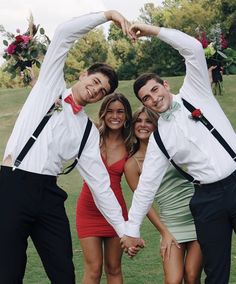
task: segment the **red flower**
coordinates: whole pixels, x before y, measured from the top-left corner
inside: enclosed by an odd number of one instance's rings
[[[220,42],[221,50],[226,49],[228,45],[228,44],[223,33],[221,33],[220,38]]]
[[[202,115],[202,113],[200,109],[195,109],[191,114],[193,119],[200,119]]]
[[[16,43],[20,43],[25,41],[24,40],[22,36],[23,35],[17,35],[16,37],[15,35]]]
[[[17,46],[13,43],[12,43],[8,46],[7,51],[7,53],[10,54],[14,54]]]
[[[208,46],[208,41],[206,35],[206,33],[204,32],[200,33],[199,34],[196,38],[200,41],[204,49],[205,48]]]
[[[201,110],[199,109],[195,109],[191,114],[190,116],[189,114],[189,118],[193,119],[193,120],[197,121],[201,120],[203,116]]]
[[[207,119],[203,116],[203,114],[200,109],[194,109],[196,110],[192,111],[191,115],[189,115],[189,118],[193,119],[196,122],[200,121],[205,125],[207,126],[209,123]]]

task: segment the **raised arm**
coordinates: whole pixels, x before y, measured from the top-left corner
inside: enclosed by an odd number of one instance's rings
[[[189,97],[198,95],[200,97],[206,98],[212,95],[211,87],[209,83],[208,76],[208,72],[204,52],[201,43],[196,39],[180,31],[174,29],[166,28],[150,25],[140,23],[136,23],[130,26],[130,33],[135,41],[142,36],[158,36],[159,39],[165,42],[170,45],[175,49],[183,56],[185,60],[186,70],[186,76],[182,87],[181,92],[185,97]]]
[[[180,246],[174,237],[168,230],[165,225],[161,222],[159,215],[153,207],[151,207],[147,214],[147,216],[151,222],[159,232],[160,233],[162,237],[160,245],[160,252],[162,259],[169,258],[171,252],[171,248],[172,244],[174,244],[178,247]],[[131,190],[134,192],[137,187],[139,179],[140,174],[139,172],[139,168],[136,161],[132,157],[126,162],[124,171],[126,179],[126,180]]]
[[[67,54],[72,46],[76,41],[80,39],[87,33],[91,30],[99,25],[111,20],[115,22],[119,26],[123,29],[123,33],[127,34],[129,24],[127,20],[118,12],[114,10],[110,10],[105,12],[92,13],[70,19],[70,20],[61,24],[56,28],[55,33],[49,46],[42,65],[37,83],[40,84],[40,83],[46,86],[56,88],[60,88],[60,85],[65,86],[64,78],[64,74],[63,70]],[[55,96],[52,101],[56,99]]]

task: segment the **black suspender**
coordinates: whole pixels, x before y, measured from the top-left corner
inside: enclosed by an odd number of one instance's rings
[[[175,163],[172,158],[171,159],[162,141],[159,133],[158,128],[154,131],[154,137],[160,149],[167,158],[172,165],[179,171],[182,176],[183,176],[189,181],[195,184],[200,184],[200,182],[196,180],[190,175],[183,170],[176,164]]]
[[[27,154],[28,152],[35,142],[45,126],[51,117],[54,112],[56,106],[55,102],[50,108],[47,113],[43,118],[36,129],[23,148],[17,157],[14,163],[13,170],[15,170],[21,163]],[[78,162],[78,160],[80,157],[84,147],[87,141],[92,125],[92,123],[89,118],[88,118],[86,126],[81,143],[78,154],[76,158],[72,164],[64,169],[62,173],[58,174],[60,175],[63,174],[67,174],[71,172],[74,168]]]
[[[202,113],[202,115],[200,119],[199,119],[200,121],[211,133],[219,142],[229,154],[233,159],[236,163],[236,154],[233,150],[221,135],[213,126],[207,119]],[[182,99],[184,106],[192,113],[196,108],[193,106],[188,102],[184,99]]]
[[[21,163],[26,155],[37,139],[39,135],[51,117],[53,113],[53,111],[56,105],[56,103],[54,103],[50,108],[47,113],[43,118],[36,129],[23,148],[17,157],[14,163],[13,170],[15,170]]]
[[[233,150],[221,135],[206,118],[205,116],[201,115],[200,119],[199,120],[211,133],[219,142],[229,154],[233,159],[236,163],[236,154]],[[158,128],[154,131],[154,137],[160,149],[167,158],[172,165],[189,181],[195,184],[200,184],[200,182],[196,180],[190,175],[183,170],[177,165],[175,163],[172,158],[171,159],[162,141],[159,133]],[[184,99],[182,99],[183,101],[184,106],[192,113],[192,112],[197,109]]]
[[[92,125],[92,123],[90,119],[88,117],[87,123],[82,140],[80,146],[78,154],[76,158],[72,164],[64,169],[59,175],[65,174],[63,175],[65,175],[71,172],[77,164],[83,150],[88,138]]]

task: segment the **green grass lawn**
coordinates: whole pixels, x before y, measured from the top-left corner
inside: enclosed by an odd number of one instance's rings
[[[124,283],[129,284],[159,284],[163,283],[163,275],[161,261],[159,254],[159,234],[149,222],[146,218],[141,229],[142,235],[146,242],[146,248],[139,253],[136,258],[131,260],[124,254],[122,263],[123,265]],[[30,89],[0,89],[0,156],[3,156],[5,146],[15,121],[23,103],[25,100]],[[80,191],[82,182],[76,170],[67,176],[62,176],[59,180],[60,184],[69,195],[66,204],[67,212],[70,220],[73,243],[74,261],[76,272],[77,283],[81,283],[83,267],[83,261],[80,247],[75,228],[75,211],[76,201]],[[230,120],[236,131],[236,96],[235,92],[236,86],[236,76],[224,76],[224,86],[225,90],[223,96],[217,98],[222,107]],[[42,266],[36,251],[29,239],[28,260],[24,284],[45,284],[49,283]],[[125,94],[129,99],[134,110],[139,106],[139,102],[135,97],[132,90],[132,81],[121,81],[119,91]],[[233,236],[232,263],[232,268],[230,284],[236,284],[236,240]],[[183,77],[172,77],[168,79],[172,88],[173,94],[177,92],[183,81]],[[91,118],[96,119],[98,110],[100,103],[86,107],[87,112]],[[132,195],[126,184],[125,180],[122,181],[125,198],[129,207],[131,201]],[[106,283],[104,276],[101,283]]]

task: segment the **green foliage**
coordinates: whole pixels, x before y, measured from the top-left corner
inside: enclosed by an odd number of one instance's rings
[[[228,48],[224,50],[225,55],[226,53],[227,58],[225,60],[225,72],[228,74],[236,74],[236,50],[235,50],[231,48]]]
[[[3,44],[6,46],[8,46],[8,41],[7,40],[3,40]]]
[[[114,67],[117,71],[120,79],[125,80],[134,78],[139,74],[145,72],[156,72],[161,75],[178,75],[183,74],[185,69],[182,57],[174,50],[166,44],[154,37],[150,39],[144,38],[134,45],[129,40],[116,25],[112,23],[109,29],[108,37],[106,38],[102,29],[96,29],[87,34],[83,39],[76,43],[69,53],[64,71],[66,80],[69,83],[78,79],[80,73],[85,69],[95,62],[105,62]],[[198,34],[196,29],[206,32],[208,35],[212,28],[219,24],[226,37],[228,42],[229,50],[227,54],[228,59],[225,59],[225,69],[227,73],[234,73],[235,69],[236,31],[236,0],[166,0],[162,2],[162,6],[156,6],[152,3],[146,3],[140,11],[139,20],[149,24],[179,29],[195,37]],[[29,53],[25,54],[26,58],[35,58],[34,64],[39,68],[41,60],[44,56],[39,57],[38,52],[44,55],[46,51],[44,45],[50,41],[42,28],[36,27],[45,40],[39,45],[37,50],[29,49]],[[16,68],[9,68],[4,70],[10,72],[15,81],[20,83],[18,72],[14,72]],[[15,35],[5,32],[5,37],[4,44],[8,47],[8,42],[12,41]],[[6,60],[10,59],[10,54],[3,54]],[[4,33],[4,28],[0,25],[0,32]],[[11,77],[4,77],[4,80],[8,80],[12,81]],[[1,84],[4,85],[11,85],[8,81]]]
[[[128,37],[123,35],[122,31],[115,25],[111,24],[109,32],[108,40],[110,44],[112,52],[116,61],[117,71],[120,80],[124,80],[131,79],[135,77],[136,77],[138,68],[137,59],[137,53],[136,46],[132,44]]]
[[[109,28],[108,41],[116,41],[120,39],[124,38],[124,36],[122,30],[119,28],[113,23],[112,22]]]
[[[67,81],[71,82],[78,79],[80,72],[87,68],[91,65],[96,62],[106,62],[107,60],[108,48],[108,44],[102,29],[94,29],[87,34],[77,43],[74,46],[69,53],[66,63],[65,70],[65,76]]]
[[[39,31],[41,35],[44,35],[45,34],[45,30],[41,27]]]

